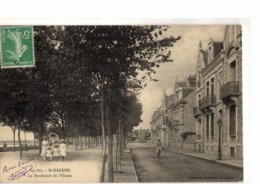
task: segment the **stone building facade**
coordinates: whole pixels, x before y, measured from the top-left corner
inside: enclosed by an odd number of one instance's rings
[[[199,45],[199,52],[197,61],[196,76],[196,106],[193,110],[193,114],[196,119],[196,151],[208,153],[217,154],[219,142],[220,139],[222,153],[223,155],[241,158],[242,156],[242,61],[241,57],[242,53],[241,36],[241,26],[226,26],[226,29],[224,38],[224,42],[216,42],[212,40],[208,43],[208,48],[205,50],[202,49],[202,44]]]
[[[152,119],[150,123],[151,133],[151,141],[154,143],[156,143],[159,138],[163,144],[164,144],[166,140],[165,137],[164,132],[166,132],[162,129],[164,122],[164,117],[165,119],[164,111],[162,107],[161,105],[160,107],[155,110],[152,116]]]
[[[135,135],[137,139],[142,140],[147,140],[148,137],[150,137],[150,133],[149,129],[143,129],[141,128],[137,130],[133,130],[135,131],[133,132]]]
[[[227,26],[226,29],[224,41],[223,67],[223,74],[222,76],[223,84],[220,89],[220,97],[223,103],[223,107],[221,112],[222,116],[223,125],[222,126],[222,130],[223,144],[222,142],[223,150],[223,155],[227,155],[229,156],[243,158],[243,134],[242,107],[242,37],[241,26],[237,25]]]
[[[194,123],[194,118],[192,113],[195,102],[195,76],[188,76],[187,80],[181,81],[176,81],[174,88],[174,94],[169,96],[164,93],[164,97],[163,98],[161,107],[157,109],[154,113],[152,117],[152,121],[150,122],[151,132],[151,139],[155,144],[159,138],[164,146],[173,147],[183,149],[194,149],[195,137],[195,129],[196,127]]]
[[[195,104],[195,76],[191,76],[185,81],[180,81],[176,82],[175,87],[175,93],[172,97],[172,102],[167,109],[167,115],[168,135],[168,142],[169,146],[176,148],[183,149],[194,149],[195,137],[195,130],[196,126],[194,124],[194,118],[192,114],[193,108]]]

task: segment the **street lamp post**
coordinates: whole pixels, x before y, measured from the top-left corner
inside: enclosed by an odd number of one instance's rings
[[[222,121],[219,119],[217,123],[219,127],[219,134],[218,149],[218,156],[217,160],[222,160],[221,153],[221,131]]]

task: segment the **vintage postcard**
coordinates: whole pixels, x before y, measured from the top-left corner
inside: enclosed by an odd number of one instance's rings
[[[117,182],[123,183],[136,182],[211,182],[244,182],[243,93],[243,26],[239,24],[194,24],[180,25],[176,24],[158,25],[78,25],[15,25],[9,26],[0,24],[1,34],[0,55],[1,60],[0,79],[0,183],[82,183]]]

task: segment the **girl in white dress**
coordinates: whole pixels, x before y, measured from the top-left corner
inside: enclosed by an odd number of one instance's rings
[[[67,155],[66,151],[67,149],[67,147],[65,141],[62,139],[60,144],[59,147],[61,159],[64,160]]]
[[[50,161],[52,160],[53,155],[53,151],[51,146],[48,146],[46,152],[46,159]]]
[[[54,144],[53,147],[53,159],[55,159],[56,161],[56,159],[60,158],[60,154],[59,145],[58,144]]]

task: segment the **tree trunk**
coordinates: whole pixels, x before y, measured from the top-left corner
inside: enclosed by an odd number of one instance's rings
[[[102,136],[99,136],[99,146],[102,146]]]
[[[124,142],[123,137],[123,132],[121,119],[120,118],[118,123],[119,129],[119,154],[120,152],[119,157],[119,161],[121,165],[121,156],[123,152],[123,140]]]
[[[15,152],[15,128],[13,131],[13,152]]]
[[[123,145],[122,150],[126,148],[126,144],[127,140],[125,135],[126,133],[122,131],[122,140],[123,142],[122,147]]]
[[[86,135],[84,136],[85,140],[84,142],[85,144],[85,150],[86,148]]]
[[[90,137],[90,136],[88,136],[88,148],[90,148],[90,142],[91,144],[90,140],[91,142]]]
[[[116,143],[115,158],[115,170],[118,171],[118,160],[120,152],[119,154],[119,149],[120,145],[119,147],[120,144],[119,139],[120,141],[119,135],[120,137],[119,130],[119,126],[117,126],[116,129]]]
[[[77,142],[79,147],[80,147],[80,136],[78,134],[77,138]]]
[[[25,151],[27,151],[27,143],[26,136],[26,132],[24,132],[25,141],[24,139],[25,143]]]
[[[42,122],[38,122],[40,123],[39,130],[39,156],[41,153],[42,148],[42,144],[43,130],[44,132],[43,127],[43,123]]]
[[[62,132],[63,137],[62,137],[66,142],[67,132],[65,130],[63,131]]]
[[[114,182],[114,178],[113,161],[113,136],[111,123],[112,123],[110,119],[108,118],[107,117],[106,125],[107,125],[108,141],[108,182]],[[105,115],[108,116],[108,113]],[[107,112],[109,112],[108,110]],[[109,114],[110,116],[110,113]]]
[[[18,122],[18,137],[19,145],[20,159],[22,159],[22,148],[21,141],[20,132],[20,128],[21,122]]]
[[[108,182],[114,182],[114,177],[113,162],[113,135],[110,129],[110,131],[109,131],[108,129]]]
[[[101,123],[103,140],[102,141],[102,167],[100,179],[100,182],[104,182],[105,174],[105,167],[107,158],[106,149],[106,140],[105,123],[106,123],[105,120],[105,104],[104,99],[105,101],[104,94],[104,80],[105,82],[104,74],[101,74]]]
[[[75,143],[75,148],[77,151],[78,147],[78,136],[76,134]]]
[[[36,149],[36,145],[35,136],[35,132],[33,132],[34,140],[33,139],[34,143],[34,151]]]
[[[82,136],[80,136],[80,143],[81,151],[83,148]]]

